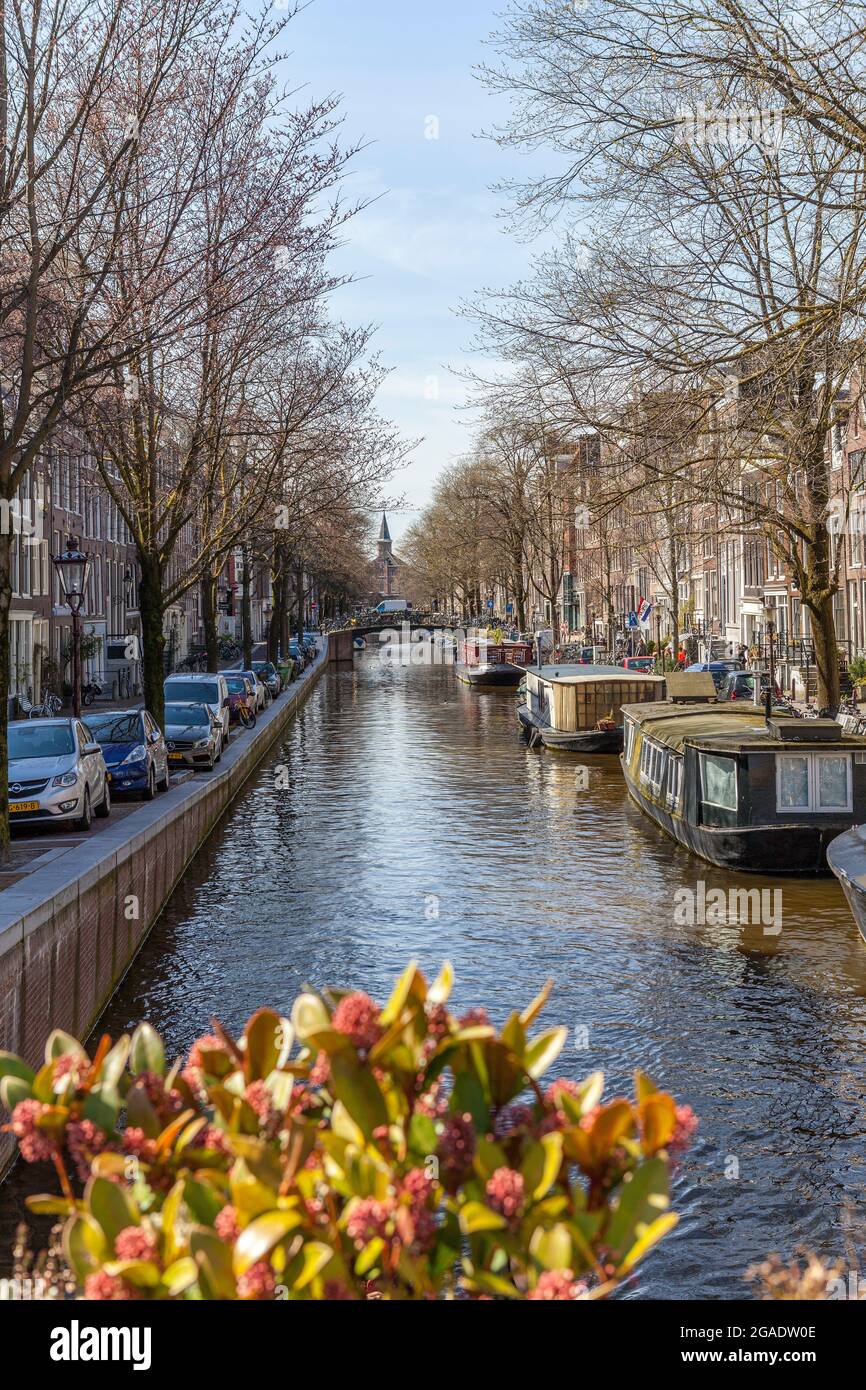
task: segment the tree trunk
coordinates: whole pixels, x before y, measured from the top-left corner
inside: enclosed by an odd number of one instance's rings
[[[252,663],[253,643],[251,601],[251,561],[248,549],[244,548],[243,553],[243,570],[241,608],[243,643],[243,661],[245,669],[249,669]]]
[[[305,603],[304,572],[302,566],[297,566],[295,573],[296,601],[298,632],[298,639],[302,644],[305,625]]]
[[[158,563],[153,557],[138,555],[141,573],[139,599],[142,637],[143,685],[143,703],[160,727],[164,727],[164,656],[165,640],[163,628],[164,616],[164,597],[161,571]]]
[[[207,573],[201,581],[201,602],[202,618],[206,655],[207,670],[216,672],[219,668],[219,640],[217,620],[217,578]]]
[[[5,528],[0,535],[0,790],[0,860],[8,859],[9,852],[8,773],[8,745],[7,741],[8,701],[10,686],[10,623],[9,618],[12,594],[11,583],[11,554],[13,537]]]
[[[816,703],[819,710],[826,709],[835,717],[840,703],[840,674],[832,594],[827,594],[819,601],[809,601],[804,595],[804,601],[810,613],[817,677]]]

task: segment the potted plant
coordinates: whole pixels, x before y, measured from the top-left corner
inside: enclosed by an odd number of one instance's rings
[[[848,672],[856,689],[858,700],[866,700],[866,656],[860,655],[853,658],[848,665]]]

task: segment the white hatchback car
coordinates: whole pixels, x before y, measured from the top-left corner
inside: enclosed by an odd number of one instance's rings
[[[230,708],[228,687],[223,675],[216,673],[175,673],[168,676],[164,683],[164,703],[187,703],[206,704],[216,718],[222,722],[223,730],[222,746],[227,746],[229,742]]]
[[[12,721],[8,727],[8,791],[10,824],[72,822],[75,828],[84,831],[90,830],[93,815],[108,816],[111,806],[109,785],[102,749],[82,722],[74,717]]]

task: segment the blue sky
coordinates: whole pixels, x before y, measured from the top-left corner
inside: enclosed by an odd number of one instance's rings
[[[337,264],[364,279],[340,291],[333,304],[347,321],[375,321],[380,327],[375,341],[392,373],[380,396],[380,408],[409,436],[425,436],[410,465],[394,483],[410,508],[424,506],[437,473],[465,449],[469,439],[469,419],[455,408],[464,398],[464,387],[447,370],[469,360],[471,325],[453,314],[461,299],[484,287],[510,283],[525,271],[532,251],[509,235],[500,216],[501,200],[489,185],[520,168],[522,158],[478,137],[502,109],[473,76],[472,67],[486,54],[483,42],[495,28],[499,0],[442,0],[409,4],[395,0],[314,0],[289,26],[291,49],[280,74],[293,84],[306,83],[311,95],[342,92],[347,138],[365,137],[371,144],[357,159],[348,189],[379,200],[351,224]],[[392,514],[392,533],[397,539],[414,516]],[[427,138],[431,117],[438,121],[438,139]]]

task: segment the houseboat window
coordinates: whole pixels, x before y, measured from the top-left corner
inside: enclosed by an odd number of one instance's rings
[[[702,798],[705,803],[729,810],[737,810],[737,782],[735,761],[731,758],[701,753]]]
[[[672,754],[669,763],[667,800],[670,809],[678,809],[681,797],[683,773],[683,757]]]
[[[641,750],[640,780],[657,793],[660,789],[663,781],[667,750],[662,746],[644,738]]]
[[[787,810],[819,812],[849,811],[853,809],[850,755],[825,753],[776,755],[777,811]]]
[[[624,718],[624,754],[627,762],[630,760],[633,746],[634,734],[634,722],[628,718]]]

